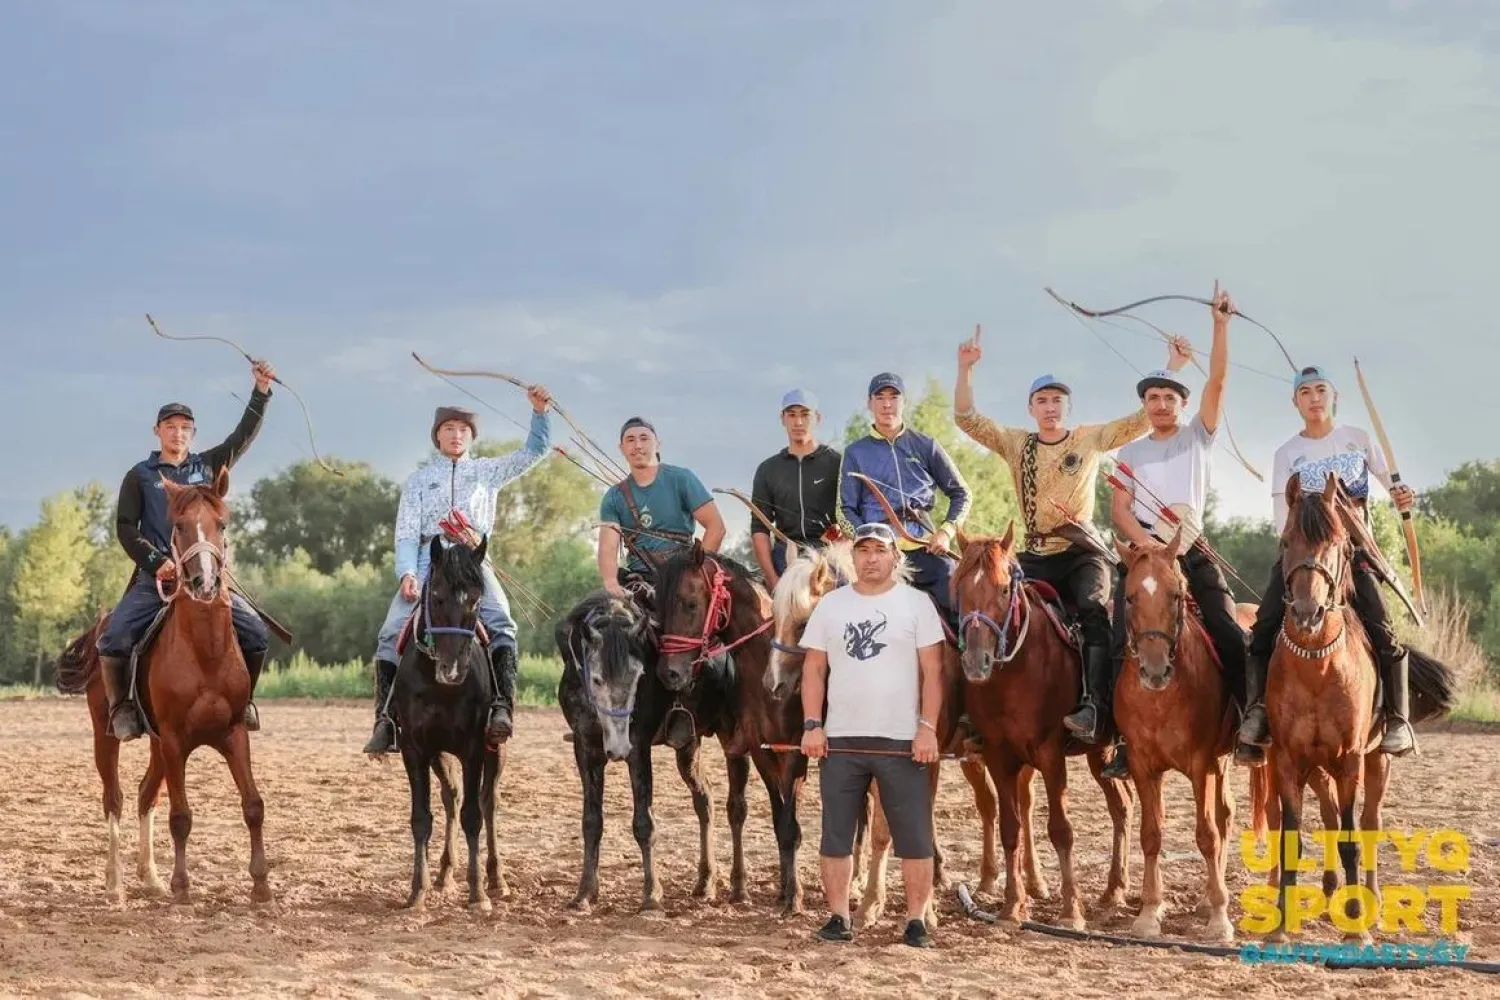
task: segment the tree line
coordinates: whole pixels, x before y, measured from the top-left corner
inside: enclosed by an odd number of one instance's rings
[[[324,664],[371,660],[377,631],[396,587],[392,539],[400,482],[385,478],[365,463],[330,459],[345,475],[332,477],[308,459],[232,491],[230,535],[235,574],[250,593],[297,637],[291,650],[273,640],[273,658],[285,660],[297,650]],[[45,498],[37,522],[18,532],[0,526],[0,683],[50,683],[50,662],[60,649],[121,596],[132,566],[114,538],[114,487],[97,481]],[[603,487],[577,467],[555,453],[500,493],[496,525],[488,550],[508,590],[523,652],[554,656],[552,624],[597,583],[593,528]],[[1425,587],[1437,612],[1429,630],[1455,630],[1475,653],[1465,670],[1471,675],[1500,662],[1500,585],[1492,571],[1500,562],[1500,460],[1466,462],[1421,496],[1416,513]],[[1023,528],[1008,468],[957,430],[951,418],[951,399],[933,379],[908,404],[908,424],[938,439],[956,460],[974,495],[967,532],[1002,533],[1011,519]],[[1250,587],[1231,582],[1238,600],[1256,602],[1275,558],[1277,540],[1267,519],[1220,518],[1213,498],[1205,517],[1207,537]],[[1377,536],[1386,555],[1411,586],[1405,546],[1394,508],[1384,499],[1373,509]],[[858,412],[843,426],[843,445],[868,431],[867,413]],[[1101,476],[1095,522],[1109,530],[1109,487]],[[477,443],[475,455],[498,455],[519,446],[519,440]],[[727,552],[753,568],[747,535],[730,541]],[[707,484],[748,487],[753,465],[738,484]]]

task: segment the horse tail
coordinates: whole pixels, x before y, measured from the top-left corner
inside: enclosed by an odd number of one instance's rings
[[[94,641],[110,613],[104,610],[86,631],[72,641],[57,658],[55,665],[55,686],[61,694],[83,694],[99,670],[100,662]]]
[[[1249,788],[1249,796],[1251,807],[1251,824],[1258,845],[1264,844],[1269,829],[1268,812],[1271,790],[1267,764],[1250,769]]]
[[[1450,667],[1428,654],[1413,648],[1409,651],[1409,682],[1411,716],[1409,721],[1415,723],[1447,714],[1456,706],[1458,698],[1458,679]]]

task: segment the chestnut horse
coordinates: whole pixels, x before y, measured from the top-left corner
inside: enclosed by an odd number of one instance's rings
[[[229,586],[223,574],[228,557],[223,527],[230,516],[223,499],[228,489],[228,472],[221,468],[212,484],[184,487],[163,479],[172,529],[172,561],[181,569],[175,589],[164,595],[167,603],[154,638],[140,653],[135,682],[150,737],[150,759],[138,790],[139,842],[138,876],[150,892],[164,894],[152,851],[154,812],[165,780],[170,802],[170,826],[175,852],[171,889],[177,902],[186,902],[189,884],[185,845],[192,827],[192,812],[187,799],[185,767],[189,756],[198,746],[211,746],[224,757],[239,792],[251,847],[252,901],[265,903],[272,898],[262,837],[264,806],[252,774],[248,736],[242,717],[250,695],[250,678],[233,628]],[[86,692],[93,729],[96,765],[101,776],[108,833],[106,891],[123,903],[125,893],[119,877],[119,821],[123,798],[118,775],[119,742],[110,732],[108,709],[94,641],[109,619],[106,613],[59,658],[58,688],[66,693]]]
[[[845,539],[801,555],[789,548],[787,565],[772,596],[776,639],[764,683],[774,700],[792,707],[797,720],[801,719],[800,683],[805,650],[799,645],[808,620],[821,597],[855,575],[851,541]],[[892,839],[879,800],[878,783],[871,782],[868,801],[871,817],[869,874],[853,919],[856,925],[867,926],[878,921],[884,912],[886,893],[886,861]],[[969,757],[960,765],[973,790],[982,826],[981,891],[992,891],[999,875],[995,847],[998,809],[995,793],[982,763]],[[937,727],[940,749],[945,753],[967,754],[967,748],[959,723],[962,712],[963,683],[955,645],[948,644],[943,657],[944,695]],[[940,846],[934,841],[934,886],[943,889],[947,881]],[[940,780],[940,761],[929,769],[931,797],[934,805]],[[913,569],[904,562],[898,566],[898,578],[908,583]],[[1033,867],[1031,884],[1045,892],[1039,871]],[[1028,841],[1030,836],[1029,787],[1025,812]],[[929,927],[937,925],[935,906],[926,917]],[[854,891],[858,891],[859,872],[856,866]]]
[[[1342,483],[1330,472],[1321,493],[1305,492],[1294,474],[1285,488],[1288,512],[1282,540],[1282,571],[1286,584],[1286,614],[1268,667],[1265,698],[1271,738],[1267,785],[1257,805],[1276,812],[1279,875],[1278,922],[1269,940],[1286,941],[1286,917],[1301,855],[1299,840],[1304,787],[1321,772],[1332,782],[1337,816],[1325,807],[1325,824],[1342,834],[1337,848],[1345,886],[1355,886],[1361,845],[1354,835],[1356,798],[1363,784],[1364,797],[1358,827],[1361,832],[1380,831],[1382,801],[1389,782],[1390,760],[1377,749],[1383,733],[1383,717],[1377,713],[1378,676],[1371,642],[1354,608],[1354,548],[1340,508],[1351,503]],[[1409,651],[1412,723],[1444,713],[1453,707],[1455,679],[1449,667],[1414,649]],[[1379,899],[1376,857],[1365,859],[1365,886]],[[1351,895],[1345,903],[1345,917],[1368,922],[1358,898]],[[1325,874],[1325,892],[1336,886],[1336,874]],[[1349,936],[1368,943],[1370,935],[1364,932]]]
[[[1225,878],[1234,810],[1227,782],[1229,756],[1234,746],[1236,714],[1234,702],[1210,637],[1198,615],[1179,561],[1182,533],[1181,527],[1165,550],[1134,549],[1115,543],[1127,569],[1121,588],[1124,601],[1124,653],[1113,696],[1113,715],[1130,751],[1127,763],[1141,803],[1141,847],[1144,859],[1142,902],[1131,933],[1147,937],[1159,937],[1164,907],[1160,860],[1164,814],[1161,779],[1170,770],[1189,778],[1193,790],[1198,848],[1204,859],[1209,919],[1203,936],[1210,941],[1229,942],[1235,933],[1228,915],[1229,896]],[[1241,626],[1247,629],[1255,617],[1256,605],[1239,604],[1235,610]]]
[[[1128,881],[1129,822],[1133,799],[1126,781],[1102,777],[1110,746],[1081,744],[1071,738],[1062,721],[1074,704],[1081,680],[1081,660],[1076,643],[1040,595],[1036,582],[1026,581],[1013,551],[1014,522],[1002,537],[960,535],[961,560],[952,575],[955,603],[960,615],[965,705],[982,740],[982,754],[997,787],[1000,804],[1000,825],[1006,860],[1006,883],[1001,920],[1016,923],[1026,920],[1027,901],[1021,889],[1020,825],[1028,767],[1042,774],[1048,796],[1048,833],[1058,857],[1062,883],[1061,918],[1063,925],[1082,930],[1086,924],[1073,866],[1073,828],[1067,813],[1067,756],[1085,755],[1091,772],[1103,790],[1113,826],[1110,873],[1098,906],[1109,911],[1123,904]]]

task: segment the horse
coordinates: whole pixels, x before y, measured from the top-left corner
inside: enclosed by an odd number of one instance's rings
[[[484,733],[493,684],[476,609],[484,591],[483,565],[489,540],[486,536],[474,549],[463,543],[445,545],[442,536],[435,536],[429,546],[429,567],[416,607],[398,643],[401,657],[389,699],[410,789],[413,860],[410,892],[403,908],[422,908],[428,887],[428,846],[432,829],[430,774],[438,774],[446,817],[445,844],[435,885],[440,890],[447,886],[455,852],[453,817],[455,802],[454,761],[461,769],[460,823],[468,846],[468,907],[480,913],[492,910],[491,895],[503,898],[509,892],[500,868],[495,832],[495,789],[504,764],[505,748],[488,746]],[[487,838],[486,892],[479,891],[479,835],[482,824]]]
[[[1345,886],[1355,886],[1361,844],[1354,838],[1356,797],[1362,784],[1365,789],[1358,830],[1366,834],[1381,830],[1381,808],[1389,780],[1391,762],[1378,748],[1385,722],[1377,711],[1379,676],[1370,639],[1350,601],[1354,595],[1354,546],[1339,509],[1350,497],[1336,476],[1330,472],[1321,493],[1305,491],[1294,474],[1285,488],[1288,513],[1282,539],[1282,570],[1286,584],[1286,615],[1268,667],[1265,695],[1271,740],[1267,779],[1254,801],[1256,833],[1273,821],[1278,830],[1277,868],[1267,878],[1279,886],[1276,925],[1267,938],[1275,943],[1285,941],[1289,894],[1297,884],[1303,788],[1320,773],[1332,784],[1336,814],[1325,805],[1325,827],[1339,832],[1338,853]],[[1412,724],[1443,713],[1452,708],[1456,691],[1454,674],[1446,665],[1414,649],[1409,651]],[[1376,856],[1366,863],[1364,886],[1379,900]],[[1366,922],[1358,896],[1349,895],[1343,914],[1352,921]],[[1324,890],[1331,895],[1337,885],[1337,872],[1325,872]],[[1367,930],[1346,935],[1365,944],[1372,940]]]
[[[599,900],[598,861],[603,829],[604,776],[607,762],[627,761],[634,801],[633,832],[641,851],[644,881],[641,911],[661,910],[661,888],[653,864],[654,818],[651,811],[653,778],[651,747],[671,699],[655,672],[657,650],[650,617],[633,599],[615,597],[601,589],[588,594],[555,624],[554,639],[564,665],[558,688],[558,701],[568,725],[582,787],[583,868],[577,893],[568,907],[585,913]]]
[[[1128,882],[1128,828],[1133,800],[1127,782],[1101,776],[1111,747],[1078,743],[1061,722],[1072,706],[1081,681],[1081,660],[1076,639],[1047,599],[1056,596],[1047,585],[1026,579],[1013,551],[1014,525],[1011,521],[1003,537],[958,535],[962,557],[952,576],[955,604],[960,614],[965,703],[982,740],[982,755],[995,781],[1000,802],[1001,836],[1006,858],[1006,882],[1001,921],[1016,924],[1026,920],[1027,901],[1020,888],[1020,860],[1017,849],[1028,768],[1042,774],[1048,797],[1048,834],[1058,857],[1062,884],[1061,923],[1079,931],[1086,926],[1072,859],[1073,829],[1067,813],[1067,757],[1082,754],[1104,793],[1113,827],[1110,873],[1098,906],[1109,911],[1122,906]]]
[[[254,780],[243,714],[251,693],[249,674],[233,628],[229,588],[224,574],[229,552],[224,530],[231,514],[224,499],[229,487],[228,469],[220,469],[211,483],[183,487],[163,478],[172,530],[171,557],[180,570],[174,590],[158,583],[165,605],[135,649],[138,663],[134,681],[150,737],[148,766],[138,788],[138,876],[150,894],[166,895],[155,864],[153,841],[154,815],[164,781],[168,791],[175,862],[170,887],[175,902],[187,902],[189,886],[185,848],[193,823],[186,788],[186,761],[196,748],[209,745],[223,755],[238,790],[251,847],[252,902],[265,903],[272,900],[262,834],[264,803]],[[58,657],[56,685],[62,693],[85,693],[93,730],[95,761],[101,778],[108,835],[105,890],[118,903],[126,899],[119,873],[119,823],[123,800],[118,771],[119,741],[113,736],[96,644],[111,615],[106,611]]]
[[[805,650],[799,645],[807,623],[819,600],[843,581],[854,580],[853,541],[845,538],[802,556],[794,549],[788,549],[788,563],[772,595],[775,637],[771,644],[773,651],[763,684],[774,701],[784,705],[793,724],[801,718],[800,686]],[[964,701],[956,644],[949,643],[944,648],[943,667],[944,688],[937,728],[941,752],[962,754],[961,770],[973,789],[982,829],[981,891],[992,891],[999,874],[995,848],[998,808],[995,793],[982,763],[969,757],[960,721]],[[857,927],[875,924],[883,916],[886,897],[886,862],[892,839],[880,804],[878,784],[871,781],[866,807],[871,819],[869,874],[853,917]],[[941,889],[947,886],[942,850],[934,841],[934,887]],[[929,768],[931,802],[935,805],[940,779],[940,761]],[[908,583],[914,571],[903,559],[896,570],[902,583]],[[936,906],[931,904],[925,919],[929,927],[937,926]],[[1032,868],[1033,885],[1045,892],[1039,869]],[[1030,837],[1030,802],[1028,797],[1025,812]],[[863,853],[856,844],[856,866]],[[857,867],[853,882],[857,887],[860,881]]]
[[[1159,937],[1164,908],[1160,861],[1164,815],[1161,780],[1167,771],[1182,773],[1192,784],[1196,819],[1196,841],[1206,867],[1206,900],[1210,913],[1203,937],[1214,942],[1232,942],[1235,930],[1228,916],[1228,891],[1225,878],[1234,808],[1227,784],[1229,756],[1233,749],[1237,714],[1231,692],[1209,634],[1200,618],[1179,562],[1183,532],[1181,526],[1164,550],[1115,545],[1127,570],[1121,588],[1124,601],[1124,654],[1113,696],[1113,716],[1129,748],[1128,767],[1141,803],[1141,846],[1144,858],[1143,891],[1132,933],[1146,937]],[[1243,629],[1254,623],[1255,605],[1238,604],[1235,613]]]

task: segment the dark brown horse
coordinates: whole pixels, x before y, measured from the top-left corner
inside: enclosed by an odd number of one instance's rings
[[[1195,807],[1197,844],[1205,862],[1208,922],[1203,935],[1211,941],[1232,941],[1235,929],[1229,919],[1225,864],[1232,851],[1233,802],[1226,783],[1236,715],[1228,685],[1210,638],[1190,598],[1187,580],[1178,561],[1182,535],[1181,528],[1165,550],[1118,548],[1127,569],[1122,585],[1125,604],[1124,656],[1113,696],[1113,715],[1129,749],[1128,766],[1141,803],[1141,846],[1144,858],[1142,903],[1131,933],[1153,938],[1160,936],[1164,904],[1160,862],[1164,816],[1161,779],[1169,770],[1181,773],[1191,781]],[[1254,621],[1255,605],[1238,605],[1237,612],[1242,628]]]
[[[211,485],[182,487],[164,480],[172,526],[172,559],[182,569],[174,590],[164,594],[168,602],[159,631],[141,655],[136,683],[151,739],[149,761],[137,795],[140,830],[138,875],[150,892],[164,894],[155,863],[152,840],[154,811],[165,781],[170,801],[170,826],[175,852],[171,891],[178,901],[186,901],[189,885],[185,847],[193,824],[185,773],[188,756],[200,746],[211,746],[224,757],[241,797],[243,818],[250,833],[252,901],[265,902],[272,898],[262,837],[263,803],[252,774],[248,736],[242,717],[251,692],[249,675],[233,629],[229,586],[225,576],[228,472],[221,469]],[[109,839],[105,889],[121,902],[125,893],[119,877],[119,821],[123,798],[118,775],[119,743],[110,732],[106,699],[94,644],[109,617],[104,615],[59,658],[59,690],[86,693],[93,727],[96,764],[101,777]]]
[[[960,536],[961,560],[952,577],[955,603],[960,613],[965,706],[982,740],[982,752],[999,796],[1001,837],[1006,857],[1006,884],[1001,920],[1016,923],[1026,919],[1027,902],[1021,886],[1020,818],[1023,814],[1022,784],[1029,781],[1028,767],[1042,774],[1048,796],[1048,833],[1058,857],[1062,884],[1061,923],[1082,930],[1085,920],[1072,862],[1073,832],[1067,809],[1067,757],[1085,754],[1092,774],[1104,792],[1113,827],[1110,875],[1098,906],[1109,911],[1123,904],[1128,882],[1129,820],[1133,802],[1126,782],[1100,776],[1112,749],[1104,745],[1084,745],[1072,740],[1062,721],[1073,705],[1080,686],[1081,659],[1076,645],[1032,581],[1026,581],[1012,550],[1014,531],[1013,523],[1002,538]]]

